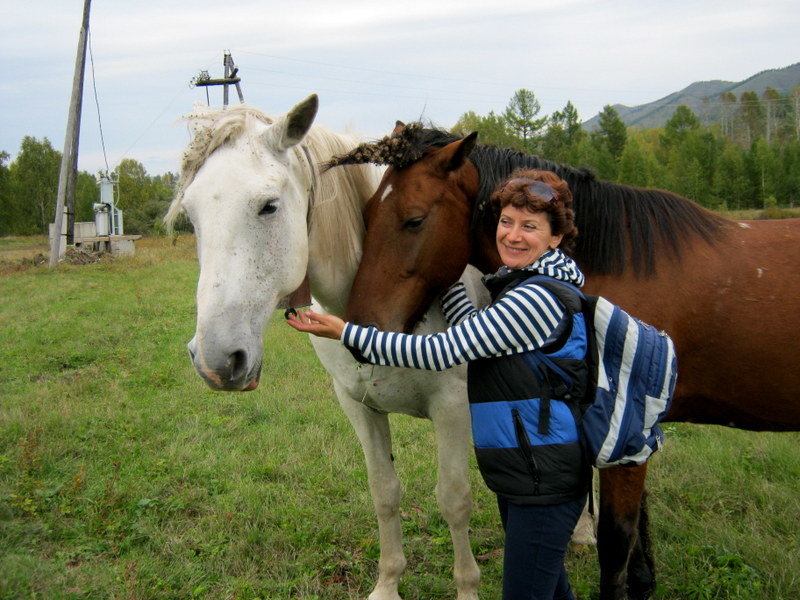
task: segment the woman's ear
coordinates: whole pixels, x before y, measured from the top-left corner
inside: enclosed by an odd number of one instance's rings
[[[563,234],[560,234],[556,236],[552,236],[550,243],[550,248],[552,249],[556,249],[560,245],[563,238]]]

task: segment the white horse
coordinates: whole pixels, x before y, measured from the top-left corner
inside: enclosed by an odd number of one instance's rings
[[[197,327],[188,347],[196,370],[213,389],[237,391],[257,388],[263,352],[262,332],[270,312],[307,277],[316,310],[342,315],[360,257],[363,232],[362,208],[378,184],[382,170],[372,166],[337,168],[321,174],[319,166],[334,155],[350,151],[360,140],[353,136],[335,134],[313,124],[318,100],[314,94],[274,121],[253,108],[243,107],[188,116],[195,135],[184,157],[178,192],[166,217],[170,223],[184,210],[195,227],[200,267],[197,295]],[[480,573],[467,538],[472,503],[467,471],[471,440],[464,369],[441,373],[379,367],[361,368],[340,343],[312,337],[315,352],[332,377],[338,401],[354,427],[365,454],[370,490],[378,519],[380,539],[379,576],[369,600],[399,600],[398,583],[406,565],[402,544],[399,512],[400,486],[392,461],[388,412],[432,419],[435,429],[438,457],[437,501],[450,529],[454,548],[454,576],[459,600],[476,600]],[[439,310],[431,310],[421,331],[442,330],[446,325]],[[474,291],[476,278],[466,282]]]
[[[319,102],[314,94],[274,121],[256,109],[243,106],[188,116],[194,136],[184,157],[178,191],[165,220],[171,224],[183,210],[195,225],[200,271],[197,292],[197,327],[189,348],[194,367],[212,389],[234,391],[257,388],[263,353],[262,333],[270,313],[307,278],[316,310],[342,316],[361,255],[363,232],[362,209],[378,184],[382,170],[372,165],[341,167],[322,173],[319,166],[335,155],[348,152],[361,141],[354,136],[336,134],[312,125]],[[379,575],[369,600],[399,600],[398,583],[406,565],[401,536],[399,482],[392,461],[388,412],[431,419],[434,426],[438,453],[437,502],[450,529],[454,551],[454,574],[458,600],[476,600],[480,574],[468,540],[471,499],[468,475],[471,436],[464,366],[441,373],[380,367],[361,368],[340,343],[311,336],[311,341],[321,362],[332,377],[338,401],[352,423],[364,451],[371,494],[378,519],[380,542]],[[482,305],[488,299],[475,271],[470,269],[462,278],[475,302]],[[442,331],[447,326],[437,306],[432,308],[416,332]],[[575,542],[592,543],[592,522],[585,518],[576,530]]]

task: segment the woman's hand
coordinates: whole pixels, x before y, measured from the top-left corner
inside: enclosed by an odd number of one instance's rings
[[[287,323],[296,330],[313,334],[320,337],[324,337],[336,340],[340,339],[344,328],[345,322],[341,319],[333,315],[322,314],[316,313],[311,310],[304,311],[292,312],[287,315]]]

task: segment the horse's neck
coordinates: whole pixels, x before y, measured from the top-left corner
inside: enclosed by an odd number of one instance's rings
[[[471,248],[471,254],[469,264],[485,274],[496,272],[503,264],[498,253],[494,235],[489,234],[482,228],[473,238]]]
[[[308,273],[311,295],[322,308],[324,312],[342,316],[346,306],[349,293],[357,268],[347,264],[336,263],[327,259],[330,254],[324,249],[325,245],[318,242],[319,236],[310,235],[309,240],[309,252]]]
[[[502,266],[495,239],[496,226],[490,209],[486,207],[479,208],[478,204],[486,200],[480,196],[482,187],[480,174],[477,165],[472,163],[471,168],[463,169],[458,181],[458,185],[466,201],[470,206],[473,220],[470,244],[471,248],[469,264],[485,274],[494,272]],[[482,211],[477,216],[473,211]]]
[[[362,211],[364,205],[378,184],[382,170],[372,165],[363,165],[355,167],[340,167],[328,172],[326,176],[339,175],[341,186],[320,188],[328,192],[315,197],[309,233],[309,256],[308,271],[311,294],[327,313],[343,316],[347,301],[362,253],[364,230]],[[344,168],[349,171],[344,178]]]

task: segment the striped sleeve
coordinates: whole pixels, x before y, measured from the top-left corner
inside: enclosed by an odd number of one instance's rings
[[[466,292],[466,289],[463,283],[459,281],[450,288],[443,296],[441,302],[442,311],[447,321],[450,325],[457,325],[465,319],[469,318],[478,313]]]
[[[508,355],[534,350],[542,346],[556,328],[565,314],[562,306],[550,292],[534,284],[528,284],[514,289],[496,303],[474,314],[473,318],[464,318],[444,332],[426,335],[418,335],[379,331],[373,327],[363,327],[350,323],[346,323],[342,336],[342,342],[347,346],[361,353],[368,361],[379,365],[404,367],[440,371],[468,361],[491,356]]]

